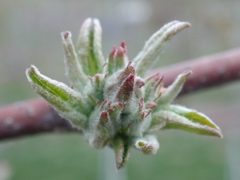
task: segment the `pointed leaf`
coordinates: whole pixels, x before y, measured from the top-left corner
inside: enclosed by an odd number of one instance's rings
[[[166,91],[162,94],[157,103],[162,105],[164,104],[168,104],[172,102],[177,96],[180,92],[183,86],[183,85],[188,77],[192,72],[191,71],[187,71],[187,72],[181,74],[177,76],[177,77],[173,83],[168,87]]]
[[[84,103],[82,97],[81,99],[81,94],[73,90],[66,85],[60,82],[58,82],[47,77],[41,74],[35,66],[31,66],[28,70],[27,68],[26,74],[28,79],[35,91],[54,107],[54,109],[58,111],[60,115],[67,119],[71,121],[71,123],[79,127],[84,128],[87,119],[85,115],[88,111],[86,106]]]
[[[220,129],[209,117],[208,117],[202,113],[195,111],[197,110],[189,109],[189,108],[178,105],[170,105],[166,107],[168,108],[167,109],[176,113],[187,118],[188,119],[194,122],[199,123],[203,125],[206,125],[213,128],[221,130]]]
[[[102,71],[104,62],[104,58],[102,52],[102,31],[100,23],[98,19],[94,19],[88,18],[83,24],[80,30],[80,32],[77,44],[77,53],[82,65],[83,65],[83,69],[86,74],[92,76],[95,74],[103,72]]]
[[[169,40],[172,36],[184,29],[190,26],[190,24],[185,22],[174,21],[169,23],[164,26],[158,31],[150,37],[150,38],[145,44],[141,52],[135,57],[133,61],[135,63],[136,71],[137,69],[137,74],[141,76],[145,74],[147,70],[153,66],[158,59],[158,57],[161,51],[160,50],[165,42]]]
[[[61,33],[61,34],[64,51],[65,57],[66,69],[67,75],[70,81],[74,87],[75,88],[79,91],[81,92],[88,79],[84,72],[83,71],[78,59],[74,46],[72,42],[71,36],[71,32],[65,32]]]
[[[113,143],[113,147],[115,152],[116,162],[117,169],[121,169],[121,168],[125,167],[126,164],[129,158],[130,154],[130,149],[128,144],[126,144],[126,142],[122,139],[118,137],[114,139]]]
[[[166,125],[162,128],[165,129],[179,129],[194,133],[199,134],[206,135],[210,135],[215,136],[222,137],[222,135],[220,129],[209,126],[208,123],[203,124],[199,122],[193,121],[192,120],[178,114],[177,113],[165,110],[163,110],[153,115],[153,122],[155,122],[155,124],[158,120],[160,124],[161,123],[165,121],[167,121]]]

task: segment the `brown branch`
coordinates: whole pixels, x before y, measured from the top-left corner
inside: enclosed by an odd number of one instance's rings
[[[0,139],[4,139],[21,136],[46,132],[64,131],[71,132],[81,132],[71,126],[69,122],[59,116],[44,100],[40,99],[36,99],[19,103],[16,103],[0,109]],[[164,75],[164,82],[166,86],[170,84],[174,79],[177,75],[185,70],[192,70],[193,74],[186,83],[183,89],[182,93],[194,92],[201,89],[224,84],[236,80],[240,78],[240,49],[237,49],[226,52],[210,56],[203,57],[198,59],[177,64],[167,67],[156,70],[154,70]]]
[[[69,122],[59,116],[56,111],[55,111],[49,106],[47,102],[42,99],[34,99],[36,100],[31,100],[23,102],[19,102],[2,108],[0,110],[0,139],[3,139],[15,137],[31,134],[44,133],[42,132],[64,131],[74,131],[74,132],[78,131],[77,129],[72,127]]]
[[[164,76],[164,85],[166,86],[170,85],[176,76],[186,70],[192,70],[193,74],[189,77],[182,90],[181,94],[188,93],[194,91],[194,92],[203,89],[232,82],[240,79],[240,48],[209,56],[201,57],[193,60],[187,61],[162,68],[152,71],[157,72]]]

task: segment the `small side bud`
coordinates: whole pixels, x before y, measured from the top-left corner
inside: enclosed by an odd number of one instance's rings
[[[146,136],[142,139],[138,139],[135,143],[135,147],[139,150],[143,152],[144,154],[148,155],[152,155],[156,154],[157,150],[158,152],[159,147],[159,143],[156,138],[156,137],[152,135],[148,135]]]

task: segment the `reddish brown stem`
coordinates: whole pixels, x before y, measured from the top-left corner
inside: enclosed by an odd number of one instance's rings
[[[201,89],[224,84],[236,80],[240,78],[240,49],[237,49],[219,54],[208,56],[185,62],[166,67],[154,71],[161,73],[164,77],[164,82],[166,86],[170,84],[175,78],[179,74],[185,70],[192,70],[193,74],[186,83],[183,89],[182,93],[187,93],[196,91]],[[0,109],[0,139],[4,139],[21,136],[46,132],[62,131],[75,132],[82,132],[74,128],[64,119],[59,116],[45,101],[40,99],[36,99],[19,103],[16,103]]]
[[[188,92],[196,91],[214,86],[221,85],[240,79],[240,49],[235,49],[222,53],[209,56],[202,57],[192,60],[181,63],[176,64],[166,67],[155,70],[152,72],[158,72],[165,77],[163,79],[165,87],[166,86],[170,85],[176,76],[186,70],[192,70],[193,74],[189,77],[182,90],[181,94],[190,93]]]
[[[47,103],[47,102],[41,99],[34,99],[36,100],[31,100],[23,102],[19,102],[2,108],[0,110],[0,139],[4,139],[14,137],[45,132],[60,131],[78,131],[71,126],[69,122],[59,116]]]

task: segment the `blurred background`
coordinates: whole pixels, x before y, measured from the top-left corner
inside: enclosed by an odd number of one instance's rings
[[[32,64],[36,65],[42,73],[54,79],[67,83],[64,70],[63,54],[61,42],[60,33],[67,30],[71,31],[73,35],[73,40],[77,38],[80,25],[88,17],[95,17],[100,19],[103,30],[103,50],[106,58],[113,45],[119,45],[122,40],[126,41],[130,59],[134,57],[141,49],[148,38],[164,24],[173,20],[189,21],[193,26],[173,38],[164,49],[158,67],[239,47],[240,43],[240,0],[203,0],[199,1],[183,0],[99,0],[90,0],[86,1],[80,0],[44,0],[40,1],[34,0],[0,0],[0,106],[37,97],[27,82],[24,70]],[[225,139],[218,139],[213,137],[201,136],[180,131],[163,131],[159,132],[160,149],[155,156],[145,156],[134,150],[124,173],[131,180],[159,179],[176,180],[238,180],[240,176],[240,113],[239,109],[240,103],[240,81],[223,86],[209,89],[181,97],[176,101],[191,108],[195,108],[211,117],[221,128]],[[52,180],[105,179],[99,173],[104,165],[102,152],[91,148],[78,134],[44,134],[4,141],[0,142],[0,180]]]

